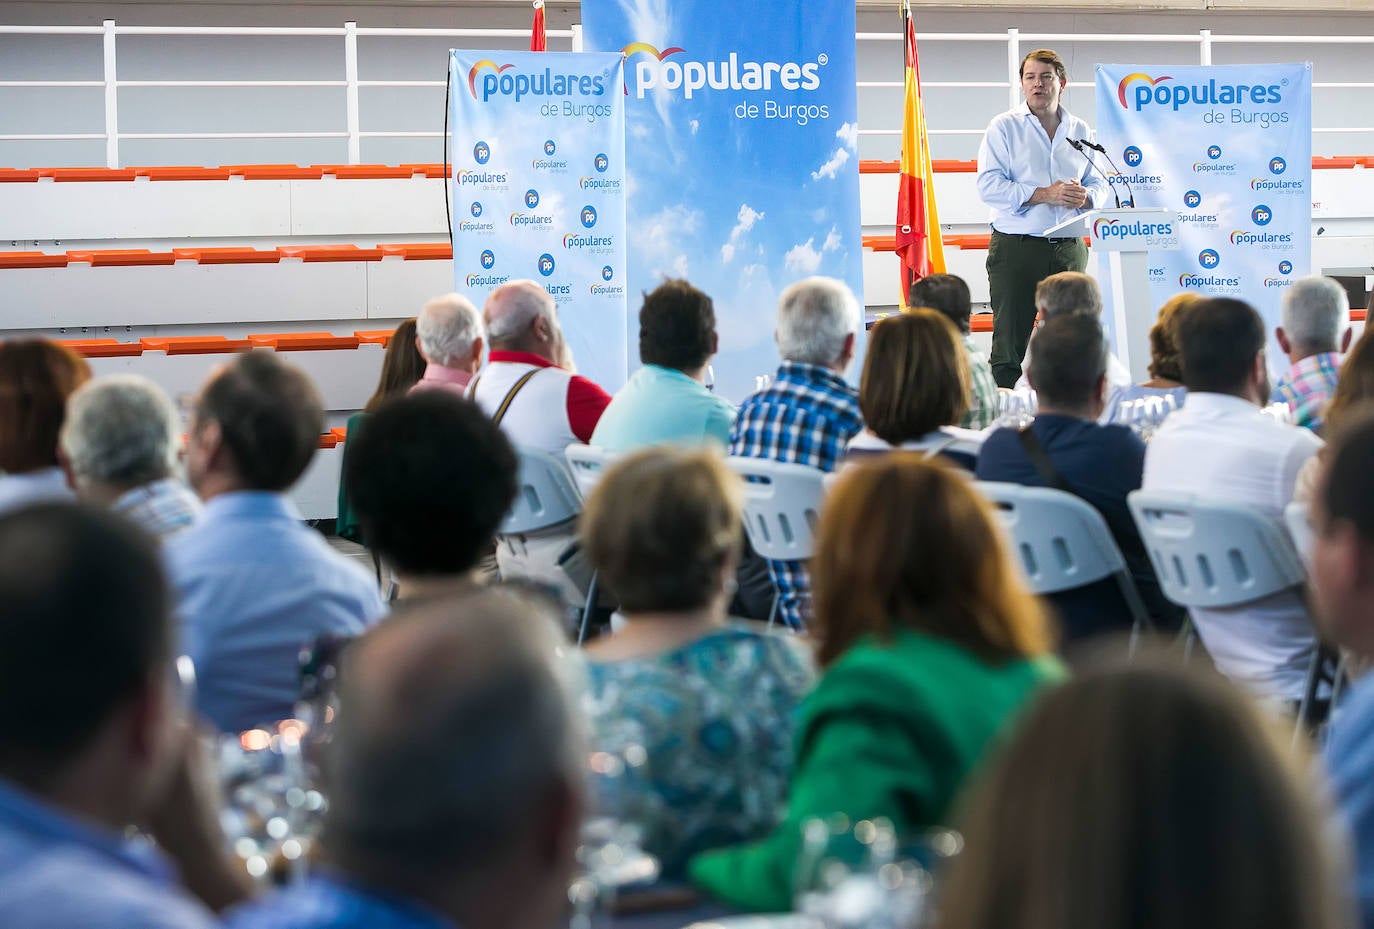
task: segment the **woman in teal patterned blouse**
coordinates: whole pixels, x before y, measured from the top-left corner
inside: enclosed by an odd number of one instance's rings
[[[594,749],[632,756],[642,747],[645,759],[619,784],[621,808],[634,810],[644,830],[644,848],[660,858],[666,879],[680,878],[687,859],[698,851],[762,836],[776,825],[785,805],[795,711],[813,681],[812,661],[800,639],[728,625],[726,615],[738,552],[742,498],[738,481],[715,453],[658,448],[629,457],[610,468],[587,504],[581,528],[588,555],[604,583],[620,600],[625,628],[587,648],[590,708]]]

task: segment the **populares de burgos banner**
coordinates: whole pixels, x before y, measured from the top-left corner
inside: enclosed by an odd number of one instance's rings
[[[721,348],[714,365],[718,392],[736,402],[753,391],[755,375],[773,372],[779,359],[774,339],[777,297],[786,285],[816,273],[844,279],[862,303],[862,248],[859,203],[854,4],[789,1],[744,4],[720,0],[583,0],[584,40],[588,48],[626,55],[629,201],[631,345],[636,339],[640,295],[668,277],[686,279],[713,297]]]
[[[624,61],[619,54],[602,54],[454,50],[450,52],[453,233],[456,289],[480,307],[492,289],[510,280],[531,279],[544,286],[557,302],[560,320],[579,372],[614,392],[627,377],[626,307]]]
[[[1278,324],[1281,293],[1296,279],[1311,272],[1311,64],[1287,64],[1178,67],[1179,66],[1097,65],[1097,141],[1106,147],[1122,173],[1112,179],[1122,200],[1133,190],[1137,206],[1163,206],[1177,212],[1180,250],[1150,253],[1149,271],[1152,300],[1157,306],[1181,290],[1245,299],[1262,313],[1271,331]],[[1271,364],[1279,357],[1270,349]]]

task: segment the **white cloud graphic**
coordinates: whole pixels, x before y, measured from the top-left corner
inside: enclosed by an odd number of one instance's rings
[[[829,160],[811,174],[813,180],[820,180],[824,178],[834,179],[841,168],[846,164],[850,157],[850,152],[844,147],[836,150]]]
[[[846,122],[836,131],[836,137],[842,140],[847,147],[851,149],[857,150],[859,137],[858,135],[859,129],[858,125]]]
[[[839,251],[842,243],[837,228],[832,226],[832,227],[825,240],[822,247],[823,252]]]
[[[723,262],[728,264],[733,260],[738,246],[743,236],[749,232],[759,220],[764,219],[764,212],[755,210],[747,204],[742,204],[737,214],[737,223],[732,229],[728,241],[722,246],[721,253]]]
[[[787,270],[802,276],[815,274],[821,265],[822,254],[814,248],[814,236],[803,243],[795,246],[786,253],[784,261]]]
[[[692,135],[696,135],[698,133],[700,126],[700,120],[694,119],[689,122],[690,130]]]
[[[650,263],[652,279],[671,273],[674,277],[687,277],[687,261],[685,250],[690,247],[690,240],[701,228],[703,214],[676,203],[650,215],[641,221],[632,222],[630,227],[637,230],[636,235],[639,248]]]

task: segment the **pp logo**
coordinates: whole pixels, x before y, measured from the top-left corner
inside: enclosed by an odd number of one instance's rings
[[[1137,167],[1143,162],[1143,153],[1140,148],[1133,145],[1124,149],[1123,154],[1123,159],[1126,164],[1131,167]]]
[[[1184,203],[1187,208],[1194,208],[1200,206],[1202,199],[1200,192],[1193,190],[1187,190],[1184,195]]]
[[[1200,266],[1205,269],[1214,269],[1218,267],[1220,259],[1218,253],[1212,249],[1206,249],[1198,254],[1198,261]]]
[[[536,208],[540,201],[540,197],[539,192],[535,189],[528,189],[524,196],[524,202],[526,207],[530,209]]]
[[[1251,218],[1255,225],[1260,226],[1266,226],[1271,222],[1273,217],[1271,209],[1266,205],[1257,205],[1252,211]]]
[[[1293,267],[1292,262],[1288,260],[1283,260],[1278,265],[1278,269],[1279,273],[1285,276],[1291,274]]]
[[[589,205],[585,205],[581,211],[580,217],[582,225],[587,229],[591,229],[596,225],[597,219],[597,213],[593,206]]]
[[[600,153],[595,156],[594,163],[595,170],[600,173],[604,173],[609,168],[609,160],[607,155],[603,153]]]
[[[614,271],[612,266],[608,265],[602,268],[601,275],[604,281],[609,282],[614,278]]]
[[[489,162],[491,155],[491,150],[489,145],[484,141],[478,141],[474,147],[473,152],[474,159],[480,165],[484,165]]]
[[[1284,173],[1286,169],[1286,162],[1284,158],[1276,156],[1269,160],[1269,169],[1272,175],[1280,175]]]
[[[557,146],[553,140],[549,139],[544,142],[543,149],[546,156],[552,156],[555,154]]]
[[[545,277],[551,276],[555,269],[555,261],[551,254],[545,253],[539,257],[537,265],[540,274]]]
[[[1213,144],[1208,147],[1207,152],[1207,157],[1212,160],[1216,160],[1220,158],[1222,154],[1222,149],[1217,145]]]
[[[473,201],[470,206],[470,212],[473,217],[477,218],[481,216],[483,212],[483,205],[478,201]]]
[[[485,270],[489,270],[493,268],[495,263],[495,257],[493,251],[489,250],[484,250],[480,256],[480,261],[481,267]]]

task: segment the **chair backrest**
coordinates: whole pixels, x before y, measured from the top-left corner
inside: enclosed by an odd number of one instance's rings
[[[1285,508],[1284,515],[1286,525],[1291,538],[1304,566],[1310,570],[1312,549],[1314,541],[1314,531],[1309,521],[1309,507],[1307,503],[1294,501]]]
[[[726,459],[728,466],[743,479],[745,495],[745,525],[752,547],[761,557],[777,560],[803,560],[812,557],[813,536],[824,494],[824,472],[803,465],[732,456]]]
[[[568,469],[558,457],[546,451],[520,446],[517,450],[519,461],[518,486],[516,498],[499,531],[500,536],[534,532],[562,524],[576,517],[581,511],[581,499]]]
[[[1037,594],[1046,595],[1081,587],[1125,571],[1124,560],[1101,513],[1081,498],[1060,490],[994,482],[976,482],[975,487],[994,504],[1004,526],[1009,532],[1031,588]]]
[[[1127,499],[1165,595],[1174,602],[1187,607],[1221,608],[1241,605],[1303,584],[1306,575],[1292,541],[1277,520],[1253,508],[1231,503],[1205,502],[1192,495],[1141,491],[1132,492]]]
[[[583,499],[587,499],[602,477],[606,468],[618,457],[620,453],[611,452],[601,447],[578,444],[572,444],[565,449],[565,455],[577,488]]]

